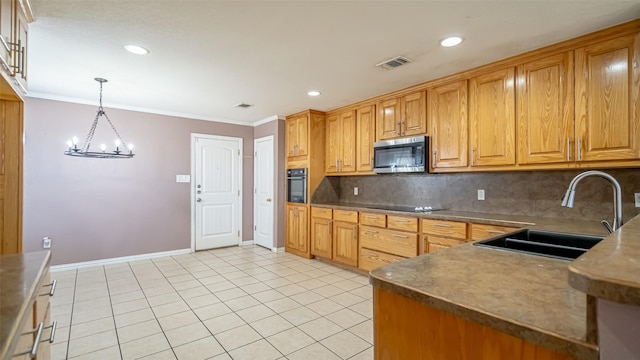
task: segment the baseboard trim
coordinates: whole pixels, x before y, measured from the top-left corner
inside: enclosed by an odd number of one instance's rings
[[[254,245],[254,240],[246,240],[242,242],[241,246],[245,246]]]
[[[272,252],[276,253],[280,253],[285,252],[285,247],[279,247],[281,248],[274,247],[273,249],[272,247]]]
[[[177,250],[167,251],[162,252],[150,253],[128,256],[81,262],[57,265],[51,266],[50,270],[51,272],[71,270],[89,267],[120,263],[132,261],[148,259],[167,256],[171,256],[187,254],[192,252],[191,249],[181,249]]]

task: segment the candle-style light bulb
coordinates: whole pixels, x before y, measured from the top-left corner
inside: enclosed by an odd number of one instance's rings
[[[72,139],[73,145],[77,145],[78,141],[78,139],[75,135]]]
[[[71,148],[73,144],[71,140],[68,140],[67,143],[69,149],[71,149]]]
[[[128,149],[130,152],[131,153],[134,147],[134,146],[131,142],[128,146]]]
[[[101,144],[100,147],[103,153],[104,151],[105,153],[106,147],[106,145],[105,144]]]

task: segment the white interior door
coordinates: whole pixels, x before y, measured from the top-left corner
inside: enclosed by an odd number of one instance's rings
[[[193,188],[194,193],[195,231],[195,251],[240,244],[241,206],[241,196],[240,192],[242,180],[240,163],[242,139],[222,137],[202,137],[196,136],[194,149],[195,165]]]
[[[274,174],[274,141],[273,136],[266,137],[254,140],[254,243],[270,249],[274,249]]]

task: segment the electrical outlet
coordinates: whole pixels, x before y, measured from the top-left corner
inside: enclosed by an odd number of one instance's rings
[[[43,248],[45,248],[46,249],[51,248],[51,239],[48,237],[44,237],[43,240]]]
[[[353,194],[357,196],[359,191],[358,187],[354,187],[353,192]]]
[[[190,175],[176,175],[176,182],[181,183],[189,183],[190,181]]]
[[[640,208],[640,193],[634,193],[635,205],[636,208]]]
[[[477,199],[480,200],[485,200],[485,190],[482,189],[478,189],[477,192]]]

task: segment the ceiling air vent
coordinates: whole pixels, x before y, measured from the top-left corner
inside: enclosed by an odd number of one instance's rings
[[[384,61],[376,65],[377,67],[381,67],[388,70],[393,69],[395,68],[406,64],[412,62],[412,60],[402,56],[398,56]]]
[[[234,106],[237,108],[241,108],[245,109],[250,107],[253,105],[244,103],[240,103]]]

